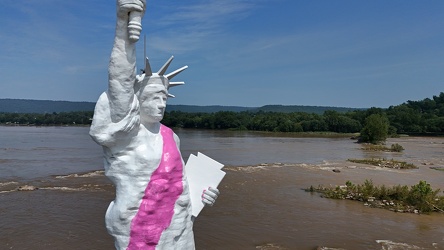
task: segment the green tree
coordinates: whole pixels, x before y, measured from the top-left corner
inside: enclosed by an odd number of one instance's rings
[[[365,119],[365,125],[363,129],[361,131],[361,142],[369,142],[375,144],[385,141],[387,137],[388,133],[389,126],[389,122],[386,116],[382,114],[372,114]]]
[[[420,180],[419,184],[418,184],[411,187],[409,195],[407,201],[411,204],[416,207],[422,212],[427,212],[425,213],[431,212],[435,209],[433,205],[438,199],[437,200],[437,195],[440,191],[439,189],[437,190],[433,190],[430,185],[425,181]]]
[[[350,118],[344,114],[331,110],[328,110],[324,112],[324,119],[328,127],[328,131],[342,133],[351,133],[358,132],[362,128],[361,124],[357,121],[351,118]]]

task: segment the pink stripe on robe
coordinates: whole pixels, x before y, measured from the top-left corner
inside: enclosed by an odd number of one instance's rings
[[[175,203],[183,191],[183,185],[182,181],[183,175],[183,166],[181,156],[174,139],[172,130],[161,124],[160,131],[163,138],[163,148],[162,157],[159,166],[153,173],[147,187],[138,211],[131,223],[130,241],[127,250],[148,249],[155,249],[164,230],[169,227],[173,216]]]

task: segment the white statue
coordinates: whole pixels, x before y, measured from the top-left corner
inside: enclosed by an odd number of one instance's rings
[[[105,174],[116,185],[116,198],[108,207],[105,218],[108,232],[114,237],[116,249],[194,249],[193,222],[187,179],[184,170],[184,164],[179,149],[179,139],[173,131],[160,123],[164,114],[169,87],[183,84],[183,82],[169,82],[173,77],[187,68],[186,66],[166,75],[167,69],[173,58],[170,58],[167,62],[157,73],[153,73],[147,59],[144,74],[136,75],[136,62],[135,43],[138,39],[141,28],[140,21],[146,9],[146,0],[117,0],[117,17],[116,32],[109,65],[109,83],[108,90],[102,94],[97,102],[90,133],[93,139],[103,147]],[[220,192],[216,188],[203,191],[202,200],[205,204],[212,205]]]

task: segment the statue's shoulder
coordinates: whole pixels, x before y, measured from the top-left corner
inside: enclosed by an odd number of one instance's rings
[[[170,128],[161,123],[160,126],[160,128],[162,132],[162,134],[167,135],[173,136],[174,135],[174,131]]]
[[[161,124],[161,129],[165,131],[168,134],[172,136],[177,144],[179,144],[180,140],[176,133],[170,128],[168,127],[163,124]]]

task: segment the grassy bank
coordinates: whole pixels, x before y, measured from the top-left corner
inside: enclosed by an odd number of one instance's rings
[[[353,162],[355,163],[366,164],[381,167],[397,169],[415,169],[419,168],[416,165],[409,163],[401,161],[393,160],[395,159],[388,160],[384,158],[380,159],[348,159],[347,161]]]
[[[410,187],[398,185],[392,187],[388,187],[384,185],[380,186],[375,186],[371,180],[367,180],[362,184],[354,184],[349,181],[348,180],[344,186],[328,187],[319,186],[316,188],[312,186],[304,191],[321,193],[322,197],[334,199],[345,199],[363,202],[366,206],[373,207],[382,208],[397,212],[421,213],[444,212],[444,196],[438,194],[442,192],[438,189],[434,190],[426,181],[421,181],[417,184]]]
[[[390,148],[384,145],[366,144],[363,145],[365,146],[361,149],[368,151],[374,151],[393,152],[401,152],[405,149],[399,144],[395,143],[390,146]]]

